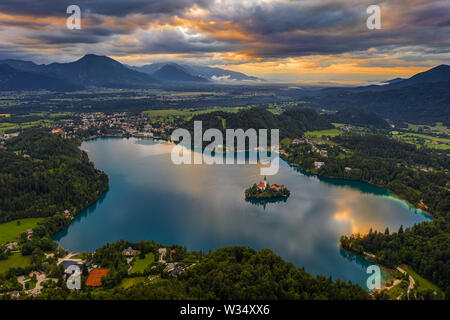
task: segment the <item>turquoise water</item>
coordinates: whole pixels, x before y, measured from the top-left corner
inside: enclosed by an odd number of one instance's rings
[[[244,200],[243,193],[248,186],[263,179],[259,174],[259,165],[174,165],[170,158],[171,144],[145,139],[102,138],[82,143],[82,148],[87,150],[90,158],[98,168],[106,172],[110,179],[110,190],[96,203],[77,216],[69,227],[54,237],[63,248],[79,251],[92,251],[108,242],[124,239],[137,242],[142,239],[153,240],[166,244],[185,244],[189,250],[209,250],[227,246],[244,245],[257,249],[268,248],[287,260],[315,275],[322,274],[358,283],[365,287],[367,277],[366,268],[370,263],[339,248],[338,243],[341,235],[368,231],[370,227],[383,231],[387,227],[395,231],[402,225],[406,227],[428,219],[422,212],[409,208],[404,202],[393,200],[385,190],[362,183],[329,179],[321,179],[303,174],[282,161],[278,174],[267,178],[269,183],[284,184],[291,190],[291,195],[287,202],[269,203],[265,207],[254,205]]]

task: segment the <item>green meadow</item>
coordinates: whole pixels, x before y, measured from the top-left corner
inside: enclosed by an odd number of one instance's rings
[[[118,288],[126,289],[130,287],[139,283],[146,282],[148,278],[144,277],[134,277],[132,278],[124,278],[118,286]]]
[[[154,255],[151,253],[150,253],[146,255],[144,259],[141,259],[137,256],[135,257],[133,267],[131,270],[131,274],[138,273],[142,273],[147,267],[149,265],[154,262]]]
[[[418,146],[423,145],[429,148],[433,148],[437,149],[446,150],[450,149],[450,138],[444,138],[436,137],[422,133],[408,132],[404,132],[392,131],[391,133],[395,136],[399,137],[402,141],[417,145]]]
[[[16,238],[20,236],[20,234],[25,232],[29,229],[36,227],[38,222],[42,221],[46,218],[28,218],[24,219],[16,220],[1,224],[0,225],[0,244],[4,244],[8,242],[12,242],[16,241]],[[20,222],[20,224],[17,223]]]
[[[16,268],[20,267],[23,268],[29,266],[31,263],[31,256],[23,256],[19,253],[14,253],[14,254],[10,256],[7,260],[0,260],[0,274],[4,274],[5,273],[11,268]]]
[[[194,116],[197,115],[205,114],[220,111],[232,113],[238,112],[240,110],[246,107],[216,107],[218,108],[194,109],[169,109],[153,110],[149,110],[143,111],[143,114],[153,117],[158,118],[162,118],[169,119],[175,117],[180,117],[185,119],[183,120],[188,120]]]
[[[341,132],[337,129],[326,129],[328,130],[310,131],[305,132],[305,137],[318,141],[323,142],[329,144],[334,144],[334,142],[327,140],[323,139],[323,136],[328,136],[333,137],[338,136]]]

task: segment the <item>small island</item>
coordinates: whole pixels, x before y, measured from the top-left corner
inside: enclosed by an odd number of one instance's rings
[[[251,187],[245,190],[245,200],[252,202],[272,202],[285,201],[290,195],[290,191],[283,185],[275,185],[277,184],[270,185],[267,181],[266,177],[264,177],[264,182],[260,182],[259,185],[255,184]]]

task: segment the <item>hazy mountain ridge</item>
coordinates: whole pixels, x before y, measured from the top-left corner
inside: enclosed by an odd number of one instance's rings
[[[56,91],[72,91],[82,89],[83,87],[51,74],[43,73],[32,71],[26,71],[18,70],[6,64],[0,64],[0,91],[21,91],[25,90],[28,91],[45,90]]]
[[[429,70],[415,75],[408,79],[381,86],[373,85],[364,87],[352,88],[332,88],[322,90],[321,94],[311,100],[312,105],[318,108],[341,110],[350,107],[357,107],[374,113],[384,118],[401,121],[406,121],[418,123],[427,123],[442,122],[448,126],[450,123],[450,66],[446,65],[440,65]]]
[[[6,84],[7,81],[13,81],[12,77],[5,77],[3,81],[3,87],[12,90],[36,90],[37,87],[50,90],[73,90],[73,88],[97,87],[118,88],[139,88],[148,87],[160,83],[201,83],[229,81],[254,81],[259,79],[254,77],[250,77],[242,73],[217,68],[171,63],[157,63],[140,67],[128,66],[106,56],[100,56],[92,54],[88,54],[80,59],[72,62],[64,63],[38,64],[31,61],[12,59],[0,60],[0,64],[5,64],[16,70],[24,72],[36,72],[49,78],[58,78],[64,80],[61,85],[53,85],[45,81],[39,85],[16,80],[14,84]],[[10,71],[11,75],[18,74]]]
[[[125,88],[144,87],[159,82],[149,75],[129,69],[117,61],[108,57],[89,54],[76,61],[67,63],[55,63],[38,65],[30,61],[24,61],[11,59],[7,60],[1,60],[0,64],[5,64],[15,69],[24,72],[38,72],[42,75],[52,78],[58,78],[78,88],[93,86],[96,87]],[[18,86],[16,90],[35,90],[36,84],[25,84],[21,86]],[[43,89],[47,89],[52,90],[51,86]],[[66,90],[61,86],[62,90]]]
[[[135,66],[128,66],[134,70],[146,73],[152,75],[159,70],[165,66],[170,65],[174,65],[180,68],[191,75],[196,77],[200,77],[208,80],[217,81],[264,81],[256,77],[249,76],[243,73],[233,71],[219,68],[187,64],[181,64],[170,62],[165,62],[161,63],[155,63],[142,66],[139,67]]]
[[[150,74],[155,78],[160,81],[167,82],[209,82],[209,80],[200,76],[196,76],[189,73],[182,67],[176,64],[166,64]]]

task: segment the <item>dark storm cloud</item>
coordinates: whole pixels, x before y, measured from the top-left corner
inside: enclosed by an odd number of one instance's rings
[[[128,14],[136,13],[145,14],[176,14],[181,12],[196,5],[203,7],[208,4],[209,0],[0,0],[0,12],[19,15],[52,16],[56,16],[65,15],[68,5],[78,5],[84,11],[110,16],[122,17]]]
[[[196,36],[188,37],[179,30],[177,29],[172,29],[168,30],[151,32],[140,32],[133,38],[138,40],[139,45],[135,46],[129,46],[126,42],[121,46],[116,46],[116,49],[112,49],[115,53],[124,55],[129,54],[137,54],[145,52],[155,54],[162,54],[166,53],[181,54],[186,53],[190,54],[214,52],[225,52],[235,49],[227,43],[215,39],[210,37],[200,35]]]
[[[446,0],[444,1],[431,1],[430,3],[415,7],[413,7],[410,14],[407,18],[408,22],[411,26],[419,27],[434,26],[438,27],[441,26],[450,26],[450,1]]]
[[[83,29],[79,30],[72,30],[69,32],[63,29],[57,30],[53,30],[45,32],[36,32],[32,38],[45,44],[53,44],[57,45],[86,43],[87,44],[91,44],[103,42],[105,37],[117,34],[123,34],[128,33],[121,29],[115,30],[103,28],[90,28],[88,31]]]
[[[268,34],[298,30],[308,30],[349,26],[359,24],[365,21],[365,11],[367,7],[363,5],[351,6],[345,6],[335,3],[317,3],[310,1],[305,1],[301,3],[297,2],[288,2],[262,3],[254,6],[244,7],[233,7],[234,11],[229,11],[225,8],[217,13],[214,11],[210,14],[213,20],[233,21],[252,33]]]
[[[387,2],[360,0],[362,1],[297,1],[268,3],[264,2],[254,6],[234,5],[231,12],[227,6],[218,8],[211,14],[214,19],[225,21],[230,20],[243,28],[244,32],[251,34],[256,41],[267,45],[256,46],[250,51],[254,54],[263,57],[285,57],[299,55],[322,54],[335,54],[368,49],[374,47],[394,45],[418,45],[435,47],[439,50],[450,45],[450,30],[448,23],[450,12],[450,6],[448,0],[442,1],[404,1],[394,0]],[[370,30],[365,26],[368,15],[366,11],[367,7],[378,2],[384,11],[381,17],[383,30]]]

